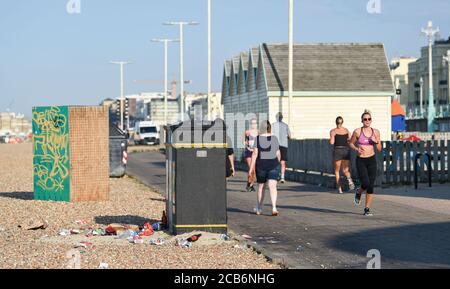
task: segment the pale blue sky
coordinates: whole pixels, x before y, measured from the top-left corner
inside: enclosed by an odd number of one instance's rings
[[[117,96],[119,91],[119,71],[117,66],[107,64],[111,60],[128,60],[135,63],[126,68],[126,94],[162,90],[162,84],[135,84],[132,80],[163,80],[163,45],[149,42],[152,37],[178,37],[178,29],[160,25],[165,20],[191,20],[200,22],[200,26],[187,28],[185,32],[185,78],[194,81],[185,88],[191,92],[205,92],[207,82],[207,27],[206,0],[81,0],[81,14],[68,14],[66,8],[67,0],[1,0],[0,5],[0,111],[4,111],[13,100],[12,110],[29,114],[33,105],[71,105],[98,104],[102,98]],[[419,1],[415,0],[381,0],[382,14],[369,14],[366,9],[367,0],[296,0],[295,15],[295,42],[381,42],[385,44],[389,59],[395,56],[418,56],[422,45],[426,44],[425,38],[420,35],[420,29],[430,20],[440,27],[444,38],[450,36],[450,0]],[[240,51],[263,42],[287,42],[287,0],[213,0],[213,86],[215,91],[220,91],[223,61]],[[170,77],[178,77],[178,47],[175,43],[170,49]]]

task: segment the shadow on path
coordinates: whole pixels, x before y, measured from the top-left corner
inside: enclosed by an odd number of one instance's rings
[[[450,229],[450,222],[442,222],[444,223],[421,224],[377,229],[360,231],[356,233],[346,234],[330,240],[327,246],[341,250],[356,254],[366,255],[367,251],[371,249],[376,249],[380,251],[382,260],[391,261],[412,262],[419,267],[423,264],[435,267],[442,265],[450,267]]]

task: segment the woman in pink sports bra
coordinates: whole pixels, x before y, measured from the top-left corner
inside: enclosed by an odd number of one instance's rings
[[[349,143],[351,149],[355,150],[358,155],[356,161],[357,170],[361,184],[360,188],[356,189],[354,201],[356,205],[360,205],[362,193],[366,192],[366,199],[364,213],[365,216],[372,216],[370,209],[373,199],[374,188],[377,172],[376,150],[381,151],[382,147],[380,139],[380,133],[378,130],[371,127],[372,121],[371,111],[365,110],[361,117],[363,125],[363,127],[355,130]]]

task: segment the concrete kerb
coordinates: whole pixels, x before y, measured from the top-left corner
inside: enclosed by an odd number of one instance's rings
[[[291,268],[290,264],[287,263],[285,259],[280,257],[276,256],[266,249],[259,245],[249,240],[248,240],[241,236],[235,233],[231,230],[229,230],[229,234],[231,235],[234,240],[238,241],[240,245],[245,247],[250,248],[257,253],[263,255],[266,259],[267,261],[279,266],[283,269],[287,269]]]
[[[158,188],[151,185],[147,184],[143,182],[137,177],[136,177],[128,172],[126,172],[126,175],[133,180],[138,183],[149,188],[151,190],[163,196],[165,195],[165,192],[162,191]]]

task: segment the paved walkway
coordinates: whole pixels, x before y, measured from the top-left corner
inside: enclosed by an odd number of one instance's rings
[[[269,194],[266,194],[266,205],[263,216],[253,215],[253,208],[256,202],[256,194],[242,191],[245,184],[245,174],[240,172],[237,176],[228,182],[228,211],[230,229],[239,234],[247,234],[253,237],[252,241],[269,253],[271,257],[282,259],[287,266],[293,268],[365,268],[369,259],[366,255],[369,249],[378,249],[381,253],[381,268],[450,268],[450,186],[438,186],[430,190],[423,187],[418,191],[402,188],[384,190],[376,194],[373,208],[375,217],[362,217],[362,207],[354,207],[352,194],[339,195],[327,189],[309,185],[288,182],[279,186],[279,196],[278,207],[281,214],[278,218],[269,216],[271,210]],[[164,155],[157,153],[130,154],[128,173],[148,185],[160,191],[165,191],[165,164]]]

